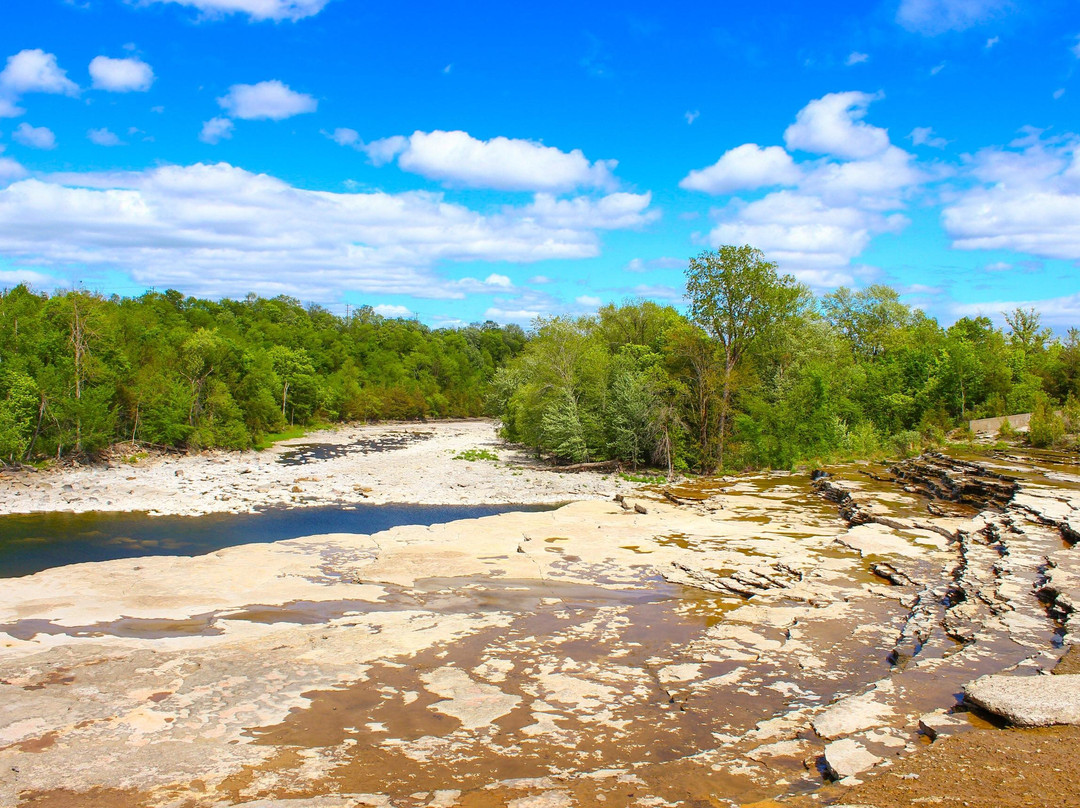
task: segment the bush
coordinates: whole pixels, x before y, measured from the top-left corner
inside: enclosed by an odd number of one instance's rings
[[[1032,414],[1029,426],[1028,441],[1035,448],[1045,448],[1062,444],[1065,433],[1065,422],[1054,410],[1048,398],[1044,396],[1039,396]]]

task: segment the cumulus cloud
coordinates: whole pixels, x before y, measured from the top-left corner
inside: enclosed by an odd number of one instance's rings
[[[580,306],[591,308],[596,308],[603,304],[602,298],[590,295],[582,295],[575,298],[575,302]]]
[[[845,59],[845,65],[852,66],[866,62],[870,59],[868,54],[854,51]]]
[[[909,136],[914,146],[925,145],[932,148],[943,149],[949,142],[945,139],[935,135],[933,129],[929,127],[917,127],[912,130]]]
[[[411,318],[414,314],[409,308],[403,305],[381,304],[373,307],[374,312],[382,317],[391,318]]]
[[[807,103],[784,134],[788,147],[827,156],[797,163],[784,149],[746,144],[728,152],[713,166],[690,174],[680,185],[720,193],[780,185],[790,186],[749,202],[736,198],[714,213],[717,220],[707,238],[709,244],[753,244],[779,263],[782,269],[819,288],[851,283],[860,270],[852,263],[878,234],[899,232],[909,222],[902,212],[911,193],[930,178],[910,153],[890,143],[887,131],[861,121],[876,96],[855,92],[830,94]]]
[[[792,191],[780,191],[742,207],[733,219],[720,222],[712,231],[710,240],[717,244],[751,244],[764,251],[769,258],[778,262],[785,271],[793,271],[802,279],[817,286],[829,286],[852,282],[853,276],[849,268],[850,262],[865,250],[874,234],[900,231],[908,221],[900,214],[887,215],[853,206],[831,206],[819,197]]]
[[[59,67],[56,56],[39,49],[26,49],[8,58],[5,68],[0,74],[0,90],[7,98],[33,92],[70,95],[78,95],[79,87],[66,76],[66,72]]]
[[[100,128],[98,129],[92,129],[88,131],[87,136],[90,141],[96,145],[108,147],[123,145],[123,143],[117,135],[107,128]]]
[[[614,160],[589,161],[579,149],[567,152],[534,141],[496,137],[486,141],[474,138],[465,131],[414,132],[410,137],[398,136],[375,141],[363,147],[375,164],[380,165],[396,158],[401,169],[453,185],[515,191],[567,192],[579,188],[612,189],[618,185],[612,173],[618,162]]]
[[[1033,300],[998,300],[969,304],[954,304],[951,308],[951,312],[956,318],[986,316],[992,319],[1000,326],[1005,326],[1004,313],[1013,311],[1017,308],[1035,308],[1039,313],[1043,325],[1060,328],[1070,328],[1076,326],[1076,312],[1080,310],[1080,292],[1063,296]]]
[[[57,145],[54,133],[48,127],[36,127],[24,122],[17,127],[12,134],[13,139],[25,146],[38,149],[51,150]]]
[[[766,186],[791,185],[797,182],[801,175],[792,158],[784,149],[778,146],[761,147],[756,144],[747,143],[725,152],[715,164],[703,169],[691,171],[678,185],[683,189],[701,191],[712,194],[723,194],[739,190],[751,190]]]
[[[795,122],[787,128],[784,135],[785,141],[789,149],[850,159],[866,158],[882,153],[889,145],[888,131],[862,122],[870,104],[882,96],[854,91],[829,94],[812,101],[797,114]]]
[[[294,91],[279,80],[270,80],[251,85],[241,84],[233,85],[225,96],[218,99],[218,104],[233,117],[244,119],[257,119],[282,120],[300,114],[316,112],[318,102],[312,96]]]
[[[980,183],[962,192],[943,211],[943,224],[955,248],[966,249],[1014,250],[1045,258],[1080,260],[1080,138],[1061,143],[1047,143],[1030,134],[1013,147],[984,149],[973,156],[968,167],[969,174]]]
[[[907,30],[933,36],[949,31],[962,31],[994,18],[1008,9],[1011,5],[1010,0],[901,0],[897,12],[896,21]]]
[[[361,148],[363,143],[358,132],[350,128],[340,127],[335,129],[332,133],[326,133],[329,138],[339,145],[357,148]]]
[[[199,137],[200,140],[209,144],[218,144],[221,140],[231,138],[234,130],[234,124],[231,119],[220,117],[216,117],[204,122]]]
[[[12,158],[0,156],[0,187],[12,181],[23,178],[28,173],[22,165]],[[4,152],[5,146],[0,143],[0,155]]]
[[[215,165],[167,166],[141,172],[57,175],[16,181],[0,192],[0,254],[44,268],[94,267],[126,272],[137,282],[158,286],[174,286],[203,295],[239,295],[250,291],[327,299],[347,289],[368,293],[407,294],[419,297],[464,298],[468,292],[440,275],[436,269],[447,261],[533,262],[542,260],[587,258],[599,255],[601,228],[641,226],[651,220],[647,196],[619,194],[564,208],[542,199],[486,214],[449,202],[439,193],[337,193],[303,190],[271,176],[251,173],[224,163]],[[492,291],[507,291],[508,277],[493,272],[482,282]]]
[[[149,90],[155,79],[153,71],[149,65],[137,58],[114,59],[106,56],[97,56],[90,62],[89,69],[93,88],[114,92],[144,92]]]
[[[268,20],[281,21],[286,20],[293,21],[318,14],[330,0],[149,0],[149,2],[169,2],[195,8],[208,17],[216,17],[236,13],[248,15],[252,20],[259,21]]]

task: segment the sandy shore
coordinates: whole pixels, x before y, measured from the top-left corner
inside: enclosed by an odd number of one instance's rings
[[[422,424],[359,425],[312,433],[259,452],[215,452],[189,456],[155,456],[139,460],[49,471],[0,471],[0,514],[44,512],[143,511],[155,514],[194,515],[218,512],[241,513],[274,506],[295,507],[358,503],[472,504],[553,503],[604,497],[635,487],[614,476],[591,473],[564,474],[544,467],[524,452],[499,440],[495,421],[473,420]],[[499,460],[455,460],[454,455],[472,449],[486,450],[498,456]]]

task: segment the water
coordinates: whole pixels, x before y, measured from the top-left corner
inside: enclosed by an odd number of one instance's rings
[[[140,512],[49,513],[0,516],[0,577],[17,577],[68,564],[155,555],[201,555],[227,547],[249,543],[265,543],[323,533],[373,533],[399,525],[411,524],[428,525],[513,511],[545,511],[555,506],[501,505],[360,505],[345,510],[337,506],[295,509],[272,509],[253,514],[213,514],[196,517],[172,516],[152,517]]]

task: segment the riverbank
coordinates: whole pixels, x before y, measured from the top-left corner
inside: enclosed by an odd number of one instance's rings
[[[499,440],[494,420],[470,420],[347,426],[280,442],[261,452],[210,452],[193,455],[157,455],[73,468],[4,470],[0,474],[0,514],[44,512],[137,511],[166,515],[198,515],[212,513],[243,513],[271,507],[298,507],[368,503],[405,503],[429,505],[522,503],[539,504],[605,497],[635,488],[618,477],[590,472],[563,473],[539,463],[526,453]],[[498,459],[467,460],[454,457],[477,449]]]
[[[1076,636],[1072,604],[1080,601],[1080,562],[1068,537],[1080,521],[1080,469],[1005,455],[969,461],[931,456],[891,466],[836,466],[822,481],[786,472],[707,480],[668,489],[675,501],[648,490],[578,501],[548,512],[511,513],[426,527],[399,527],[370,535],[332,534],[235,547],[196,557],[130,559],[58,568],[0,583],[0,767],[0,805],[78,808],[344,808],[358,805],[406,808],[738,805],[842,801],[878,806],[901,804],[898,790],[873,789],[919,759],[933,729],[935,746],[990,726],[981,717],[957,708],[956,694],[984,673],[1034,677],[1053,668]],[[982,778],[991,761],[978,760],[955,779]],[[943,774],[919,795],[945,802]],[[821,792],[827,770],[843,779]],[[1080,797],[1066,782],[1065,804]]]

